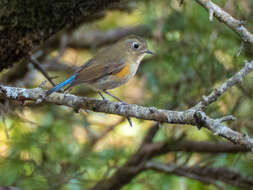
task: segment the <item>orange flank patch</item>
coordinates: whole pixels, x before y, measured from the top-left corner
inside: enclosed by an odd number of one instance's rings
[[[126,64],[123,69],[122,69],[117,73],[115,73],[115,76],[121,79],[121,78],[125,78],[129,73],[129,66],[130,65]]]

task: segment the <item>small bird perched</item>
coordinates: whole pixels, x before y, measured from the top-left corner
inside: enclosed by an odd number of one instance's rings
[[[134,35],[130,35],[121,39],[110,47],[99,52],[92,58],[84,64],[70,77],[64,81],[52,88],[46,92],[46,97],[54,92],[58,91],[65,86],[69,85],[66,89],[70,89],[75,86],[83,83],[95,90],[99,92],[104,92],[108,94],[106,90],[115,88],[126,83],[130,79],[134,76],[138,68],[141,61],[146,54],[153,54],[148,48],[146,41],[142,38],[138,36]]]
[[[153,54],[148,48],[146,41],[142,38],[138,36],[134,35],[130,35],[121,39],[110,47],[99,52],[92,58],[85,63],[70,77],[64,81],[52,88],[46,92],[46,97],[54,92],[58,91],[65,86],[69,85],[65,90],[71,89],[73,87],[80,84],[85,84],[96,91],[98,91],[102,98],[105,99],[101,92],[105,92],[105,93],[122,102],[121,100],[107,91],[108,89],[112,89],[124,84],[135,75],[141,61],[146,54]],[[128,119],[129,123],[130,121],[129,117]]]

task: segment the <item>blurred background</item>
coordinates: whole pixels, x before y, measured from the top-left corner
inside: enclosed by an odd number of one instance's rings
[[[177,0],[127,1],[122,8],[108,10],[105,15],[70,29],[59,32],[32,53],[37,63],[27,62],[26,66],[18,64],[1,72],[1,83],[13,86],[28,88],[38,87],[46,78],[41,72],[42,68],[57,83],[67,78],[81,65],[95,54],[100,48],[105,48],[127,34],[136,34],[142,36],[146,39],[151,50],[155,52],[156,56],[146,56],[141,65],[135,77],[125,85],[109,92],[131,104],[135,104],[173,110],[186,110],[200,101],[203,95],[207,95],[216,87],[242,68],[245,60],[253,60],[252,47],[246,46],[238,57],[238,52],[241,42],[238,36],[227,27],[215,19],[211,23],[208,18],[208,12],[194,1],[186,1],[181,7]],[[100,113],[82,111],[75,113],[72,109],[62,106],[45,104],[41,105],[22,105],[17,102],[1,100],[0,145],[0,185],[5,186],[14,186],[19,189],[30,190],[51,189],[72,190],[87,189],[91,188],[101,180],[110,178],[138,149],[147,131],[153,126],[154,122],[131,118],[134,124],[131,129],[126,119],[119,116]],[[247,133],[252,136],[253,81],[251,73],[241,85],[228,91],[216,102],[208,107],[207,114],[214,118],[221,117],[232,113],[238,120],[227,124],[234,130]],[[166,163],[170,163],[189,167],[197,165],[214,168],[223,167],[230,169],[252,179],[253,175],[252,153],[221,153],[217,154],[180,152],[175,151],[166,153],[153,159]],[[178,175],[149,170],[145,170],[122,187],[123,190],[137,190],[174,189],[181,190],[192,189],[196,190],[229,189],[245,189],[239,186],[217,180],[218,186]],[[167,124],[162,124],[154,138],[154,142],[170,142],[183,136],[184,140],[214,142],[228,142],[221,137],[215,136],[209,131],[205,129],[199,130],[194,126]],[[236,18],[248,21],[246,27],[253,32],[253,2],[249,0],[217,0],[216,3]],[[85,86],[81,85],[73,89],[72,94],[100,99],[99,95]],[[44,88],[48,89],[53,86],[48,81]],[[110,100],[115,101],[107,96]]]

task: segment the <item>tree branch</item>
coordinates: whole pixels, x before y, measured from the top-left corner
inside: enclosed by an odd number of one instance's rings
[[[243,188],[252,189],[253,185],[253,180],[243,176],[239,173],[226,168],[217,168],[201,167],[197,166],[189,167],[181,166],[177,166],[173,164],[165,164],[157,162],[147,162],[146,165],[146,169],[150,169],[176,175],[182,176],[200,181],[204,183],[217,185],[217,180],[220,181],[224,182],[231,185]]]
[[[207,96],[203,96],[203,100],[193,107],[193,109],[203,109],[208,105],[214,102],[223,94],[229,89],[234,86],[241,83],[242,82],[244,77],[253,70],[253,61],[251,62],[249,62],[245,61],[245,66],[238,72],[230,78],[219,87],[212,92],[212,93]]]
[[[141,145],[136,153],[130,157],[128,161],[115,172],[113,176],[108,179],[102,180],[94,186],[91,190],[104,190],[119,189],[129,182],[137,175],[142,171],[146,169],[146,164],[148,161],[156,156],[162,155],[166,153],[173,152],[183,151],[188,152],[223,153],[229,153],[249,151],[250,150],[240,145],[234,145],[231,143],[218,143],[200,142],[190,141],[172,140],[168,142],[159,142],[142,145],[145,143],[142,141]],[[147,135],[149,137],[150,130]]]
[[[216,180],[213,179],[207,176],[203,176],[197,175],[193,173],[184,171],[180,166],[177,166],[173,164],[165,164],[157,162],[155,162],[149,161],[151,162],[147,162],[145,168],[157,171],[162,172],[169,174],[174,174],[180,176],[186,177],[191,179],[199,181],[206,184],[211,184],[217,187],[218,189],[223,190],[223,188],[219,185],[217,184]]]
[[[152,120],[162,122],[178,124],[185,124],[196,125],[199,127],[204,127],[214,132],[214,134],[224,137],[232,142],[241,144],[253,150],[253,139],[249,138],[246,134],[241,134],[222,124],[223,119],[213,119],[209,117],[203,112],[201,108],[215,101],[220,96],[233,86],[239,83],[247,74],[253,70],[253,61],[251,62],[245,62],[245,66],[237,73],[225,82],[214,92],[207,96],[204,100],[205,103],[201,102],[192,108],[185,111],[176,111],[159,109],[152,107],[146,107],[135,105],[124,104],[119,102],[112,102],[105,100],[98,100],[84,97],[80,97],[68,94],[55,93],[45,98],[44,102],[60,105],[64,105],[72,108],[76,111],[80,109],[86,109],[94,111],[120,115],[126,117],[133,117],[146,120]],[[0,97],[25,102],[23,101],[30,100],[40,103],[45,96],[45,91],[39,88],[31,89],[18,88],[14,87],[0,86]]]
[[[196,2],[206,9],[209,13],[209,15],[212,13],[217,19],[226,25],[236,33],[239,35],[243,42],[249,43],[249,44],[253,45],[253,34],[250,33],[244,26],[245,22],[243,21],[238,20],[234,18],[229,14],[223,10],[217,5],[210,0],[195,0]],[[210,16],[208,17],[210,18]]]
[[[34,67],[42,73],[45,77],[52,85],[53,86],[55,86],[55,84],[52,79],[44,69],[41,65],[37,59],[33,58],[31,58],[30,61],[34,66]]]
[[[213,131],[215,134],[220,135],[234,142],[238,142],[247,146],[252,152],[252,147],[253,141],[246,135],[242,135],[238,132],[234,131],[222,124],[222,122],[235,119],[231,116],[218,119],[213,119],[207,116],[203,111],[205,107],[214,102],[229,89],[233,86],[240,83],[245,75],[253,70],[253,62],[250,63],[246,62],[244,68],[242,69],[235,75],[225,82],[216,90],[207,96],[203,96],[203,100],[192,108],[182,113],[181,112],[181,117],[183,113],[187,115],[192,113],[187,111],[192,110],[195,114],[195,121],[198,126],[203,126]],[[151,143],[151,146],[144,142],[139,149],[126,163],[126,164],[119,168],[112,177],[106,180],[103,180],[96,184],[92,189],[93,190],[99,189],[100,190],[118,189],[127,183],[139,173],[144,170],[143,165],[149,159],[153,156],[165,153],[167,151],[163,148],[170,145],[167,144]],[[253,181],[244,177],[240,174],[227,169],[221,168],[216,169],[212,168],[197,167],[193,168],[181,167],[179,168],[174,166],[164,171],[168,172],[177,171],[178,175],[184,176],[201,181],[205,183],[212,183],[222,190],[222,187],[216,184],[216,180],[219,180],[235,186],[243,187],[252,189]],[[209,0],[194,0],[207,9],[209,13],[209,19],[213,20],[213,15],[228,26],[240,36],[243,41],[253,44],[253,36],[243,25],[244,23],[235,19]],[[146,164],[146,169],[155,166]],[[163,170],[165,168],[160,166],[155,169]],[[186,121],[191,123],[193,120],[190,118]],[[149,135],[145,139],[150,143]],[[204,150],[206,150],[207,145],[199,148],[205,147]],[[213,148],[216,150],[220,145]],[[208,177],[211,173],[212,178]],[[172,145],[178,145],[176,142]],[[190,151],[193,146],[190,145]],[[179,118],[184,120],[184,117]],[[170,146],[174,148],[177,146]],[[151,129],[155,131],[155,128]],[[147,151],[147,154],[143,153]]]
[[[226,153],[228,153],[249,152],[251,150],[246,147],[242,145],[236,145],[229,142],[222,142],[224,143],[218,142],[211,142],[201,141],[195,142],[197,141],[192,141],[182,140],[184,141],[180,141],[173,145],[169,142],[158,142],[145,144],[142,149],[142,151],[148,153],[149,151],[151,155],[156,156],[164,154],[170,152],[192,152],[207,153],[211,154]]]

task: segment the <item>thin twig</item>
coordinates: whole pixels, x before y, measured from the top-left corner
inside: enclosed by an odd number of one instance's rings
[[[44,69],[43,66],[42,68],[38,60],[33,58],[31,58],[30,61],[34,66],[34,67],[40,71],[52,85],[55,86],[55,84],[52,80],[52,79]]]
[[[207,96],[203,96],[203,100],[200,102],[195,106],[191,109],[203,109],[208,105],[209,105],[214,102],[229,89],[234,86],[241,83],[244,77],[253,70],[253,61],[249,62],[245,61],[245,65],[241,70],[231,77],[226,81],[219,87],[213,91]]]

